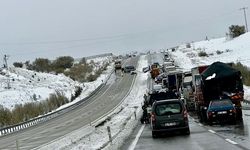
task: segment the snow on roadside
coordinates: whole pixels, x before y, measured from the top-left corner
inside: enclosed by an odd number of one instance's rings
[[[114,110],[113,114],[109,121],[102,126],[93,129],[92,133],[86,133],[86,128],[89,128],[89,126],[85,128],[79,129],[69,134],[61,140],[54,142],[40,149],[66,149],[64,150],[71,149],[75,150],[82,149],[98,149],[105,146],[105,149],[118,149],[122,145],[124,140],[129,137],[135,127],[138,122],[139,117],[141,114],[141,105],[143,101],[143,95],[146,91],[147,85],[146,81],[148,77],[148,75],[142,72],[142,68],[148,65],[148,60],[146,55],[140,57],[137,68],[137,76],[135,80],[134,85],[129,95],[125,99],[122,103],[121,106]],[[113,144],[109,143],[109,139],[107,131],[107,126],[111,126],[111,133],[114,139],[112,143]],[[136,113],[138,119],[135,119],[134,112]]]
[[[73,101],[66,104],[62,106],[57,109],[58,110],[62,109],[71,105],[78,102],[79,101],[83,99],[89,95],[99,86],[103,83],[106,82],[106,81],[108,77],[111,73],[113,70],[113,66],[111,65],[112,66],[108,66],[106,71],[103,72],[95,81],[91,82],[87,82],[81,85],[81,86],[83,89],[83,91],[80,96],[79,96]]]
[[[73,95],[77,86],[84,88],[82,94],[76,100],[61,107],[59,109],[66,107],[86,97],[93,91],[103,82],[104,82],[112,70],[112,66],[108,66],[108,68],[97,80],[92,82],[80,83],[69,78],[62,74],[55,75],[53,74],[44,73],[32,71],[20,68],[10,67],[10,71],[9,75],[10,81],[10,89],[6,89],[7,85],[7,71],[5,70],[0,71],[0,105],[7,108],[11,110],[15,107],[16,104],[23,104],[31,102],[38,102],[44,100],[50,96],[50,94],[57,92],[55,91],[63,92],[66,97],[70,100],[72,93]],[[103,58],[98,58],[87,60],[94,62],[96,68],[98,68],[110,61],[111,63],[112,57],[105,57]]]

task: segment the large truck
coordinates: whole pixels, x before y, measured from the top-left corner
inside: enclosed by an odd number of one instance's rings
[[[231,100],[235,107],[236,111],[236,118],[239,120],[243,119],[242,118],[242,111],[241,102],[243,101],[244,93],[242,79],[241,72],[233,68],[228,64],[220,62],[216,62],[208,66],[203,66],[197,67],[192,69],[194,97],[195,105],[195,109],[199,118],[201,122],[207,120],[207,117],[206,112],[208,107],[211,100],[222,99],[228,98]]]
[[[190,74],[186,75],[184,74],[182,85],[181,87],[182,91],[183,98],[186,100],[186,107],[188,111],[193,111],[195,109],[194,100],[194,96],[192,88],[192,75]]]
[[[116,61],[115,59],[115,71],[118,70],[120,70],[122,67],[122,63],[121,59],[117,59]]]
[[[151,78],[154,79],[161,73],[160,68],[160,67],[159,63],[155,63],[157,62],[153,63],[150,67],[150,70]]]

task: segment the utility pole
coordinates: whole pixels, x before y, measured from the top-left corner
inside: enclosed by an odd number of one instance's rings
[[[10,78],[8,65],[7,61],[9,57],[8,55],[4,55],[4,66],[7,70],[7,76],[6,74],[7,78],[7,89],[10,89]]]
[[[246,14],[246,9],[248,9],[248,7],[242,7],[244,8],[240,8],[240,10],[243,10],[244,14],[245,23],[246,31],[247,33],[248,31],[247,19]]]

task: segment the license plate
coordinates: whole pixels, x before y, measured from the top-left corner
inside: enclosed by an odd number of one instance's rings
[[[227,114],[227,111],[221,111],[219,112],[217,113],[219,114]]]
[[[165,123],[165,126],[175,126],[177,124],[174,122],[170,123]]]

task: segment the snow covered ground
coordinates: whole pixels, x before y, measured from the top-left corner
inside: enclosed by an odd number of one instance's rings
[[[178,65],[186,71],[190,71],[190,69],[199,65],[209,65],[216,61],[226,62],[226,63],[230,62],[234,62],[235,63],[240,62],[244,65],[249,67],[250,69],[250,32],[248,32],[236,38],[229,40],[225,38],[212,39],[210,40],[191,43],[191,48],[186,48],[186,45],[181,45],[175,52],[171,52],[171,55],[175,60],[177,64]],[[244,97],[246,100],[250,100],[250,87],[244,85],[244,89],[245,93]],[[198,53],[202,51],[207,52],[208,56],[209,57],[200,57],[199,58]]]
[[[64,137],[53,142],[40,148],[43,150],[48,149],[76,149],[74,150],[83,149],[100,149],[98,148],[112,149],[116,150],[122,145],[124,140],[129,137],[137,123],[140,116],[142,114],[141,109],[141,105],[143,101],[143,95],[146,91],[147,87],[147,83],[146,81],[149,75],[142,72],[142,68],[148,65],[148,60],[146,55],[140,56],[140,59],[137,68],[137,76],[134,82],[134,86],[133,86],[129,95],[125,98],[120,107],[117,107],[110,115],[111,119],[102,126],[95,128],[91,126],[86,126],[69,134]],[[112,137],[114,138],[112,143],[110,144],[107,130],[107,126],[110,126],[111,130]]]
[[[129,135],[138,122],[138,119],[141,114],[141,104],[143,101],[143,95],[146,91],[147,86],[145,81],[147,80],[148,76],[147,74],[141,72],[142,68],[149,65],[148,64],[147,56],[143,55],[140,58],[138,67],[137,68],[138,72],[133,88],[120,107],[117,108],[113,113],[111,120],[107,122],[103,126],[96,128],[90,127],[92,126],[85,127],[69,134],[63,138],[43,147],[42,149],[97,149],[101,148],[108,149],[118,149],[122,145],[124,140],[129,137]],[[250,66],[249,60],[250,58],[250,53],[247,53],[247,50],[250,49],[250,44],[246,42],[250,40],[250,34],[248,33],[230,41],[225,41],[225,38],[215,39],[208,41],[195,42],[192,46],[196,47],[186,48],[182,44],[176,51],[171,53],[172,56],[180,67],[187,71],[194,67],[198,65],[205,64],[210,64],[215,61],[231,62],[235,62],[240,61],[245,65]],[[111,132],[114,139],[112,143],[108,141],[109,139],[107,131],[107,126],[111,126]],[[210,54],[214,53],[208,57],[199,57],[198,54],[201,51],[205,51]],[[245,98],[250,98],[250,88],[245,86]],[[216,54],[217,49],[224,52],[221,54]],[[134,112],[137,116],[137,121],[135,118]]]
[[[226,40],[226,38],[211,39],[211,40],[197,42],[191,43],[191,48],[186,48],[186,45],[181,45],[177,50],[177,51],[172,53],[178,64],[186,70],[190,70],[193,67],[204,64],[210,64],[215,61],[230,62],[240,62],[245,65],[249,67],[250,67],[250,52],[249,54],[250,46],[250,32],[249,32],[231,40]],[[199,58],[198,53],[202,51],[204,51],[210,56],[206,57],[200,57]]]
[[[101,148],[108,149],[119,149],[125,139],[128,138],[133,129],[136,125],[141,114],[141,104],[143,101],[143,95],[146,91],[147,87],[145,80],[146,81],[149,75],[141,72],[143,67],[148,66],[148,61],[146,55],[142,55],[139,60],[139,64],[137,67],[138,73],[133,86],[131,92],[125,99],[121,106],[114,110],[113,114],[110,120],[102,126],[95,128],[89,125],[70,133],[65,136],[61,138],[56,140],[49,144],[41,147],[40,149],[97,149]],[[171,52],[172,56],[180,67],[187,71],[194,67],[198,65],[206,64],[210,64],[215,61],[232,62],[240,62],[250,67],[250,53],[247,52],[250,48],[250,32],[232,40],[228,41],[224,38],[216,39],[212,39],[208,41],[204,41],[196,42],[191,44],[192,48],[185,48],[185,45],[181,45],[175,52]],[[107,131],[107,126],[110,126],[113,139],[113,143],[110,143]],[[245,86],[245,98],[250,99],[250,88]],[[204,51],[209,54],[209,57],[199,57],[198,54],[200,51]],[[100,77],[96,83],[100,82],[104,78]],[[217,51],[223,52],[219,55]],[[92,85],[85,85],[88,87]],[[134,117],[136,113],[137,118]]]
[[[10,72],[8,74],[6,70],[1,71],[4,74],[0,74],[0,105],[1,105],[11,110],[15,107],[16,104],[24,104],[30,102],[36,102],[44,100],[49,97],[49,95],[58,91],[64,93],[66,97],[70,99],[71,95],[75,93],[74,92],[77,86],[83,87],[82,95],[72,102],[73,103],[77,102],[78,100],[82,99],[88,95],[100,85],[106,78],[113,68],[110,65],[108,68],[96,81],[87,83],[80,83],[69,78],[62,74],[56,75],[51,74],[32,71],[20,68],[13,67],[9,68]],[[94,62],[95,68],[99,68],[107,62],[111,62],[112,58],[110,57],[104,57],[102,58],[98,58],[87,60],[87,63]],[[5,88],[8,87],[7,82],[8,78],[10,81],[10,89]],[[63,107],[67,106],[72,104],[71,103],[64,106]],[[8,77],[9,74],[9,79]]]

